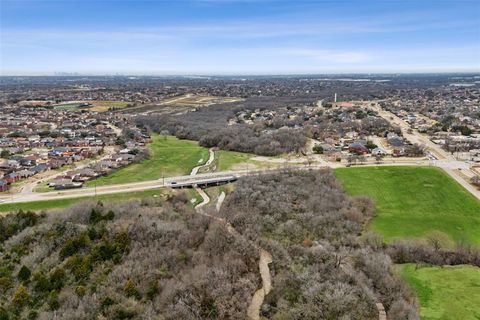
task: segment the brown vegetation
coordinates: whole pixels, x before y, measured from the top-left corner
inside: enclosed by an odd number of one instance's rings
[[[38,215],[31,213],[20,213],[2,218],[0,224],[2,231],[9,230],[1,240],[0,261],[0,318],[67,319],[245,319],[249,303],[255,291],[262,286],[258,271],[259,247],[270,252],[274,260],[269,265],[273,288],[266,296],[261,309],[261,316],[271,319],[378,319],[376,303],[381,302],[385,307],[390,319],[418,319],[411,294],[392,272],[390,259],[384,252],[383,243],[370,236],[367,242],[359,237],[365,224],[373,215],[373,203],[367,198],[350,198],[343,192],[331,171],[324,171],[286,172],[241,179],[218,213],[213,206],[208,214],[224,217],[239,233],[229,233],[225,224],[194,212],[183,193],[164,200],[139,201],[114,205],[98,203],[84,203],[54,214]]]
[[[383,303],[391,319],[418,319],[413,300],[409,291],[391,271],[391,260],[381,249],[366,245],[358,239],[364,224],[373,214],[373,203],[366,197],[351,199],[342,191],[338,182],[329,170],[324,171],[290,172],[246,178],[240,181],[235,191],[226,201],[220,213],[240,233],[272,254],[273,262],[270,266],[273,276],[273,291],[267,296],[262,309],[262,315],[271,319],[337,319],[341,318],[362,319],[374,319],[379,316],[375,304],[378,300]],[[343,272],[341,265],[353,266],[353,273]]]

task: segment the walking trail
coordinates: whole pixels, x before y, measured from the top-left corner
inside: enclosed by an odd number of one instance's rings
[[[260,273],[262,281],[262,287],[255,292],[250,304],[247,310],[247,315],[248,319],[256,320],[260,319],[260,309],[266,295],[270,292],[272,288],[271,281],[271,277],[268,265],[273,262],[272,257],[270,253],[260,248],[260,256],[259,265]]]
[[[262,281],[262,287],[255,292],[247,310],[247,318],[253,320],[260,320],[260,308],[264,301],[265,297],[272,289],[270,269],[268,265],[273,261],[271,254],[263,249],[258,248],[260,253],[259,264],[259,270]],[[229,233],[233,235],[241,236],[233,227],[229,222],[222,218],[209,214],[203,210],[203,207],[210,203],[210,198],[204,190],[197,187],[196,190],[202,198],[202,202],[196,205],[195,208],[197,212],[203,215],[214,219],[222,223],[226,226]],[[207,167],[214,161],[214,153],[210,148],[210,159],[203,165],[198,166],[192,169],[191,175],[197,174],[199,169],[203,167]],[[216,210],[218,213],[225,198],[225,194],[223,191],[217,201]]]

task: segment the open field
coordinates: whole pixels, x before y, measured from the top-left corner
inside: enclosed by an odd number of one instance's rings
[[[165,105],[173,105],[189,107],[195,107],[214,104],[222,103],[234,102],[244,100],[240,98],[228,97],[202,96],[191,95],[188,94],[183,96],[170,98],[161,101],[160,104]]]
[[[260,166],[261,162],[259,161],[253,161],[250,159],[256,155],[253,154],[233,151],[219,150],[215,152],[215,157],[217,160],[218,167],[217,170],[220,171],[233,170],[241,168],[242,169],[247,169],[247,164],[252,165],[251,167],[252,169],[257,166]]]
[[[84,104],[82,103],[78,103],[74,102],[76,103],[68,103],[56,105],[53,106],[55,110],[59,110],[74,109],[78,109]]]
[[[88,109],[89,111],[100,112],[104,112],[112,109],[110,108],[121,109],[129,107],[133,107],[137,104],[133,102],[123,101],[113,101],[91,100],[86,101],[80,101],[63,103],[63,104],[54,105],[54,109],[61,110],[67,109],[78,110]]]
[[[215,104],[236,102],[244,100],[242,98],[213,96],[202,96],[187,94],[187,95],[172,97],[164,99],[156,103],[153,103],[141,105],[139,104],[133,107],[125,108],[125,112],[165,114],[182,114],[194,110],[198,108]]]
[[[427,320],[459,319],[466,320],[480,319],[480,276],[480,268],[471,266],[466,266],[424,267],[415,270],[415,264],[397,265],[397,267],[403,279],[408,282],[418,297],[421,306],[420,313],[422,319]]]
[[[199,146],[196,141],[182,140],[169,136],[156,135],[152,135],[153,142],[149,144],[150,154],[149,158],[139,163],[132,164],[124,168],[119,169],[107,176],[88,182],[86,186],[117,184],[159,179],[162,177],[162,172],[165,177],[189,174],[192,168],[204,162],[208,159],[208,149]]]
[[[236,165],[250,163],[250,160],[254,155],[246,153],[220,150],[215,152],[215,156],[218,162],[218,171],[222,171],[234,169]]]
[[[134,192],[100,195],[96,197],[86,197],[72,198],[53,200],[36,201],[32,202],[9,204],[10,203],[0,204],[0,212],[8,212],[21,210],[28,211],[26,210],[36,211],[47,210],[59,208],[64,208],[79,202],[92,199],[104,201],[115,201],[115,202],[148,197],[152,197],[155,195],[159,195],[166,192],[165,190],[153,189],[149,190]]]
[[[111,108],[120,109],[132,106],[134,105],[134,102],[120,101],[106,101],[94,100],[92,101],[88,101],[88,103],[92,105],[91,106],[88,111],[103,112],[107,111]]]
[[[246,153],[233,151],[221,150],[217,150],[215,153],[215,159],[209,167],[199,169],[200,173],[216,171],[243,170],[247,170],[264,169],[271,168],[280,167],[284,166],[284,162],[279,161],[275,162],[270,160],[278,159],[274,157],[257,157],[253,154]]]
[[[368,195],[376,201],[377,215],[371,223],[371,229],[383,235],[386,241],[390,242],[396,238],[423,238],[433,231],[438,230],[448,235],[454,241],[480,244],[480,202],[461,186],[440,169],[431,167],[408,167],[382,167],[342,168],[335,171],[336,176],[341,180],[346,191],[353,195]]]
[[[160,102],[164,105],[173,105],[193,107],[207,105],[222,103],[226,103],[239,101],[243,100],[241,98],[229,97],[206,96],[188,95],[184,95],[186,96],[171,98]]]
[[[286,155],[275,156],[273,157],[261,156],[257,156],[254,154],[232,151],[220,150],[215,152],[216,159],[218,159],[219,166],[218,171],[237,170],[243,170],[247,169],[247,164],[249,169],[265,169],[279,167],[277,168],[285,167],[285,163],[284,158],[286,159]]]

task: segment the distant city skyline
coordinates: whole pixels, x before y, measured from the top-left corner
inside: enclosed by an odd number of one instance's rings
[[[186,75],[269,74],[376,73],[480,72],[480,1],[353,1],[261,1],[207,0],[185,1],[60,1],[20,1],[0,0],[0,75],[54,75],[58,73],[77,73],[83,75],[123,74],[130,75]]]

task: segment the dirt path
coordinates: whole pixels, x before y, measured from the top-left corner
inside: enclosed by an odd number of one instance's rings
[[[266,295],[270,292],[272,288],[270,271],[268,266],[273,260],[271,254],[260,247],[259,270],[262,281],[262,288],[258,289],[254,294],[247,310],[247,319],[257,320],[260,319],[260,309]],[[206,205],[210,203],[210,198],[206,192],[202,189],[197,187],[196,190],[202,198],[202,202],[195,206],[195,210],[202,215],[212,218],[226,225],[228,232],[233,235],[241,236],[225,219],[208,214],[203,209]],[[192,169],[191,175],[196,175],[199,169],[210,165],[214,159],[214,153],[210,148],[210,158],[204,165],[198,166]],[[216,202],[216,211],[219,211],[225,198],[225,194],[223,191]]]
[[[270,271],[268,265],[274,261],[270,253],[260,248],[259,270],[262,281],[262,287],[255,292],[247,310],[247,319],[256,320],[260,319],[260,309],[266,295],[271,291],[272,287]],[[204,200],[195,207],[196,211],[201,214],[214,219],[226,225],[228,232],[233,235],[241,236],[226,220],[209,214],[203,211],[203,207],[210,202],[210,197],[201,188],[195,188],[202,198]],[[220,201],[216,203],[219,211],[218,203],[222,204]]]
[[[262,281],[262,288],[256,291],[253,296],[250,304],[247,310],[247,315],[248,319],[256,320],[260,320],[260,308],[264,301],[265,296],[270,292],[272,288],[271,281],[271,277],[268,265],[273,262],[272,257],[270,253],[260,248],[260,253],[259,268]]]
[[[226,195],[225,192],[222,191],[220,195],[218,197],[216,205],[216,211],[218,212],[220,211],[221,205],[222,205]]]
[[[209,159],[207,160],[205,164],[194,167],[191,172],[190,175],[196,175],[201,168],[210,166],[210,164],[214,161],[215,155],[214,151],[211,149],[209,149]]]
[[[353,263],[350,258],[348,258],[343,261],[342,261],[340,265],[340,269],[345,273],[351,276],[355,279],[355,272],[353,267],[352,264]],[[378,312],[378,319],[381,320],[387,320],[387,317],[385,309],[383,304],[374,296],[370,297],[378,301],[374,302]],[[358,280],[356,280],[357,284],[359,284],[362,289],[367,293],[371,291],[370,290],[368,286],[362,281]]]

